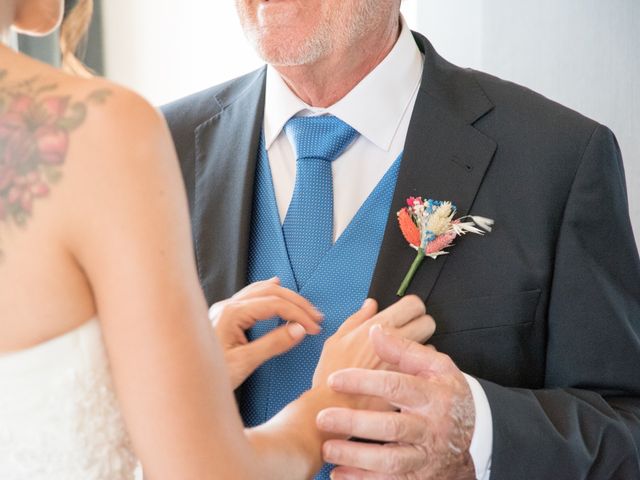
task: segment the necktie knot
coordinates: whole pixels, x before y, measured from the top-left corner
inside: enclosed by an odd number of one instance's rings
[[[292,117],[284,127],[285,132],[292,143],[298,160],[309,159],[320,159],[331,163],[340,156],[352,143],[358,135],[357,131],[337,117],[328,115],[308,117]]]

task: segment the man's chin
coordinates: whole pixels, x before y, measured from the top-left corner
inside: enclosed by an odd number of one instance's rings
[[[286,67],[307,65],[312,64],[319,60],[325,53],[327,49],[327,45],[322,42],[307,38],[294,41],[291,36],[275,34],[266,36],[262,35],[258,38],[252,38],[252,42],[258,53],[263,60],[271,65]]]

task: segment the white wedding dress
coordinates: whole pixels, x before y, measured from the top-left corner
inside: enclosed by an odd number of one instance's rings
[[[0,356],[0,480],[132,480],[137,465],[120,412],[112,383],[107,356],[98,319],[93,319],[75,330],[32,348]]]

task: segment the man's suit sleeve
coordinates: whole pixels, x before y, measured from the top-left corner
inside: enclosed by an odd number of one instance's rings
[[[640,479],[640,263],[630,223],[624,174],[620,152],[614,135],[604,127],[598,126],[593,133],[577,170],[564,210],[563,221],[557,243],[553,279],[548,313],[545,390],[511,389],[480,380],[491,406],[493,422],[492,480],[524,478],[564,480],[589,479]]]

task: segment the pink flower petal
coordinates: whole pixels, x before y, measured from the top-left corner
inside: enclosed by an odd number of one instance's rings
[[[66,112],[69,103],[70,97],[65,97],[58,96],[54,97],[49,97],[44,99],[40,104],[40,105],[45,111],[47,115],[47,123],[49,124],[53,123],[62,117],[63,117]]]
[[[37,146],[39,155],[43,163],[50,164],[60,164],[64,162],[67,153],[69,141],[68,134],[64,129],[52,126],[45,126],[37,130],[36,135]]]
[[[31,194],[36,197],[41,197],[46,196],[49,192],[49,187],[44,183],[37,183],[39,184],[32,185],[30,189]]]
[[[31,109],[33,105],[33,99],[26,95],[18,95],[13,98],[8,110],[10,114],[11,113],[21,115],[26,115]]]
[[[427,255],[436,253],[441,251],[448,247],[453,241],[456,237],[456,233],[446,233],[437,237],[432,241],[427,244],[425,251]]]

